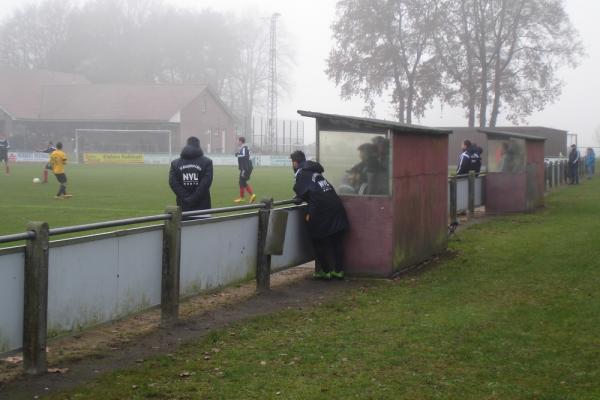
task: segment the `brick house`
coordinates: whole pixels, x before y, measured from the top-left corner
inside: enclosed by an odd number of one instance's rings
[[[176,153],[189,135],[199,136],[206,153],[232,153],[236,147],[236,119],[214,92],[207,85],[142,85],[120,84],[91,84],[84,76],[40,70],[17,70],[0,68],[0,120],[11,139],[12,149],[28,151],[38,148],[50,140],[63,142],[68,150],[73,150],[76,129],[122,130],[166,130],[172,132],[172,147]],[[157,135],[148,135],[140,139],[138,151],[152,150]]]

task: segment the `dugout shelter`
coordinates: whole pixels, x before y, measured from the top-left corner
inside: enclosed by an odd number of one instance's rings
[[[428,259],[446,249],[447,244],[448,138],[451,131],[374,119],[320,113],[300,110],[299,115],[316,119],[317,161],[324,165],[326,178],[333,185],[340,196],[346,209],[350,223],[350,229],[346,237],[345,270],[349,275],[388,276]]]
[[[493,129],[478,129],[487,136],[488,150],[485,187],[486,213],[496,214],[532,211],[544,205],[544,193],[545,189],[544,174],[544,155],[546,138]]]

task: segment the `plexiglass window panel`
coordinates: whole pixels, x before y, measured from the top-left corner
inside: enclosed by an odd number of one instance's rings
[[[511,138],[502,140],[492,139],[488,139],[488,172],[525,173],[526,163],[526,144],[524,139]]]
[[[387,134],[328,131],[319,131],[319,161],[325,169],[325,176],[339,194],[354,195],[390,195],[390,162],[391,156],[390,141]]]

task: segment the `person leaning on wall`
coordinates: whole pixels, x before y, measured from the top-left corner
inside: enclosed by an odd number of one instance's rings
[[[304,152],[297,150],[290,156],[295,174],[295,183],[293,188],[298,200],[308,202],[308,212],[305,217],[306,224],[315,250],[317,263],[322,268],[315,271],[315,279],[344,279],[344,235],[349,226],[346,212],[340,199],[332,186],[323,176],[324,168],[317,162],[307,161]]]

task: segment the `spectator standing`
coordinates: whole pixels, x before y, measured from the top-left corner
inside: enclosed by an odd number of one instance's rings
[[[193,211],[211,209],[211,202],[210,189],[213,178],[213,164],[211,159],[205,156],[200,146],[200,140],[196,137],[192,136],[187,139],[187,143],[180,153],[180,158],[174,160],[171,164],[169,176],[169,184],[176,197],[177,205],[181,207],[182,211]]]
[[[570,184],[579,184],[579,177],[578,170],[580,159],[580,153],[577,149],[577,146],[574,144],[572,144],[568,159],[569,163],[569,169],[571,181]]]
[[[588,179],[591,179],[595,174],[595,159],[596,159],[594,150],[592,148],[588,147],[586,153],[585,162],[585,166]]]
[[[349,225],[345,210],[340,199],[332,186],[323,176],[324,169],[319,163],[306,160],[305,154],[301,151],[296,151],[290,156],[295,174],[295,183],[293,189],[296,194],[297,198],[308,203],[308,212],[305,217],[306,224],[315,249],[316,257],[321,269],[315,272],[315,279],[344,279],[344,254],[343,237]],[[331,264],[331,255],[333,255],[333,264]]]
[[[471,148],[472,144],[469,139],[465,139],[462,145],[462,152],[459,157],[456,175],[463,175],[468,173],[471,167],[471,157],[469,152]]]
[[[473,142],[469,150],[470,162],[471,162],[470,167],[470,171],[474,171],[476,175],[480,174],[482,162],[482,155],[483,149],[479,146]]]

